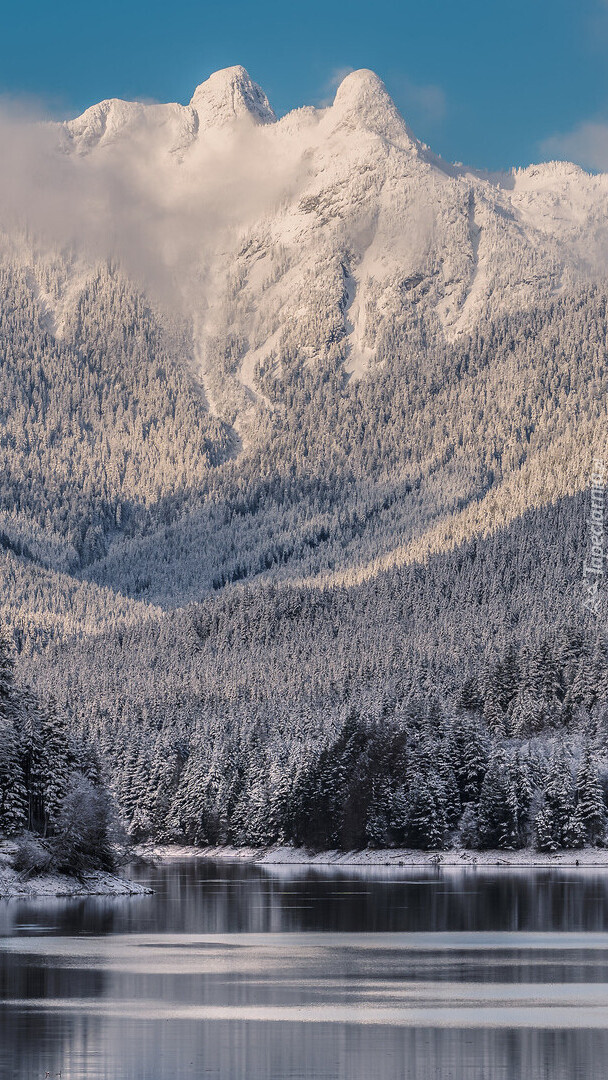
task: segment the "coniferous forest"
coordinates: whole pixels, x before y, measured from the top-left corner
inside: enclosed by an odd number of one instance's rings
[[[99,756],[91,744],[70,734],[66,716],[50,699],[43,705],[32,693],[16,686],[12,657],[5,641],[0,638],[0,836],[19,837],[14,866],[25,874],[54,870],[72,873],[95,869],[110,869],[115,866],[123,839],[114,801],[103,778]]]
[[[589,558],[592,462],[603,459],[608,379],[608,303],[602,283],[578,280],[522,302],[488,304],[471,327],[449,334],[426,298],[440,271],[392,283],[365,316],[373,353],[361,378],[349,371],[349,282],[356,268],[351,254],[333,255],[296,317],[260,307],[255,340],[274,340],[273,352],[239,380],[249,342],[234,329],[252,307],[247,293],[251,260],[259,251],[250,235],[225,283],[219,332],[209,341],[204,379],[193,320],[149,297],[111,260],[81,269],[73,295],[67,255],[8,261],[0,271],[0,615],[7,644],[2,647],[0,832],[32,835],[24,860],[108,864],[120,822],[130,839],[237,845],[294,844],[316,848],[409,847],[433,851],[449,847],[555,850],[605,842],[608,787],[608,637],[602,581],[594,612],[585,607],[585,560]],[[283,248],[269,244],[261,298],[294,269]],[[89,839],[68,838],[73,820],[90,821]],[[523,250],[513,247],[513,273],[527,273]]]
[[[485,544],[474,540],[421,566],[389,571],[355,587],[234,586],[200,604],[76,642],[56,644],[20,660],[19,671],[36,686],[36,696],[11,684],[8,660],[4,735],[9,765],[3,777],[3,831],[53,832],[71,784],[83,777],[110,795],[132,838],[205,844],[265,845],[282,841],[316,849],[400,846],[433,851],[449,847],[557,850],[605,842],[608,785],[608,645],[594,619],[576,604],[578,583],[569,559],[584,512],[584,497],[535,514]],[[555,537],[554,559],[549,561],[542,536]],[[496,567],[509,579],[497,597]]]
[[[116,827],[110,803],[115,802],[133,838],[206,844],[261,845],[291,843],[319,850],[394,846],[436,851],[449,847],[515,849],[530,845],[547,852],[605,842],[608,771],[608,693],[606,648],[594,638],[569,627],[535,646],[512,647],[463,682],[451,704],[421,685],[396,698],[397,687],[366,695],[366,704],[335,704],[324,717],[314,716],[310,700],[293,711],[235,701],[224,719],[197,716],[196,696],[166,723],[167,703],[150,701],[129,724],[123,714],[103,710],[77,729],[51,697],[44,707],[30,692],[16,689],[6,646],[2,654],[2,772],[0,776],[0,827],[6,836],[29,830],[44,839],[43,851],[23,853],[46,864],[45,851],[60,865],[96,866],[112,865],[111,838]],[[93,836],[71,836],[69,821],[92,803],[97,820]],[[194,626],[189,682],[200,659],[200,626]]]

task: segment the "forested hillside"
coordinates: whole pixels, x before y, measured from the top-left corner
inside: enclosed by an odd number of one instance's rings
[[[607,298],[596,289],[554,301],[543,309],[504,318],[455,343],[426,346],[408,339],[363,380],[350,382],[339,368],[322,376],[301,364],[275,382],[273,408],[263,406],[245,447],[230,424],[210,414],[194,376],[184,326],[169,335],[144,299],[112,269],[101,270],[80,300],[73,328],[65,327],[59,343],[45,332],[41,312],[15,280],[5,294],[3,389],[4,404],[1,555],[7,586],[3,617],[19,629],[21,648],[31,635],[60,635],[120,620],[147,616],[140,604],[178,607],[231,583],[256,578],[326,578],[353,582],[381,568],[420,559],[471,535],[485,535],[534,506],[541,506],[585,487],[594,454],[601,454],[606,388]]]
[[[52,132],[62,161],[99,201],[95,236],[54,246],[39,221],[36,238],[21,222],[0,222],[0,615],[16,666],[17,687],[4,712],[5,788],[19,813],[10,826],[48,827],[30,773],[34,742],[52,714],[71,746],[69,770],[91,781],[78,747],[97,762],[94,783],[111,789],[132,836],[202,842],[265,843],[275,839],[315,845],[566,846],[603,840],[608,787],[606,606],[601,574],[597,614],[584,609],[584,562],[590,551],[592,462],[605,462],[608,377],[608,293],[603,251],[608,190],[605,179],[556,163],[493,178],[442,162],[413,137],[373,73],[353,72],[327,109],[300,110],[280,120],[242,69],[229,69],[200,86],[188,107],[105,102]],[[114,183],[133,210],[123,238],[113,213]]]
[[[579,567],[572,563],[572,551],[584,549],[585,505],[584,496],[526,515],[488,539],[471,541],[427,563],[384,572],[359,585],[235,585],[199,604],[149,620],[142,626],[86,638],[68,648],[58,645],[29,660],[27,674],[44,693],[54,690],[77,730],[103,749],[118,800],[134,835],[208,842],[260,843],[280,839],[320,845],[408,844],[430,847],[454,842],[467,827],[465,843],[514,847],[531,841],[558,758],[562,789],[572,795],[581,758],[589,755],[596,791],[608,783],[606,752],[608,705],[608,644],[596,620],[581,608]],[[528,793],[508,833],[477,832],[484,776],[496,758],[502,793],[495,796],[502,815],[514,768]],[[438,801],[438,833],[413,832],[409,816],[417,812],[408,800],[413,775],[421,798]],[[474,754],[478,787],[466,788],[464,755]]]

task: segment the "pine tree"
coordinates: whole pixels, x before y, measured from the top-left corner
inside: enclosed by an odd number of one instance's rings
[[[22,767],[22,759],[20,741],[13,722],[0,717],[0,836],[10,836],[26,826],[28,815],[28,807],[27,792]]]
[[[492,754],[482,786],[477,815],[478,819],[478,832],[480,845],[487,848],[496,848],[513,849],[522,845],[519,827],[519,811],[516,788],[509,761],[502,747],[498,747]]]
[[[523,757],[521,751],[517,749],[512,764],[512,778],[515,788],[518,810],[518,828],[520,840],[527,843],[529,839],[530,825],[530,813],[534,796],[534,788],[531,777],[529,760]]]
[[[20,830],[27,824],[28,812],[27,792],[23,770],[23,752],[22,741],[16,727],[16,722],[18,715],[18,701],[14,683],[14,674],[13,661],[7,643],[0,637],[0,835],[10,835]]]
[[[537,813],[534,823],[534,833],[535,845],[538,850],[542,852],[554,852],[560,849],[561,845],[559,837],[559,831],[554,818],[554,814],[551,807],[545,802]]]
[[[132,828],[134,832],[153,836],[164,842],[174,840],[177,824],[173,816],[173,804],[178,787],[183,765],[183,755],[179,748],[168,739],[160,738],[154,750],[152,770],[148,780],[144,797],[138,800],[132,822]]]
[[[367,845],[371,848],[385,848],[389,846],[391,834],[389,822],[390,818],[387,812],[387,792],[377,794],[375,790],[368,809],[365,831]]]
[[[4,637],[0,634],[0,718],[7,720],[14,720],[15,713],[14,661],[8,645]]]
[[[597,679],[594,667],[594,657],[588,644],[587,642],[580,654],[577,669],[570,687],[569,700],[574,705],[580,705],[589,711],[593,705],[597,695]]]
[[[283,843],[289,838],[292,809],[293,781],[292,770],[294,766],[286,760],[279,759],[270,769],[270,793],[267,814],[268,819],[267,826],[269,834],[278,842]]]
[[[445,790],[438,774],[429,771],[415,773],[409,778],[407,798],[407,820],[406,833],[408,845],[416,849],[427,850],[441,850],[445,845],[446,827],[447,829]]]
[[[459,826],[459,836],[460,842],[465,849],[477,849],[480,845],[477,811],[471,802],[465,805]]]
[[[606,809],[602,790],[596,769],[593,762],[591,748],[586,746],[577,776],[576,789],[576,817],[582,828],[586,842],[592,844],[598,844],[604,839],[606,831]]]
[[[462,811],[459,786],[455,767],[457,759],[457,742],[452,723],[448,723],[444,729],[443,735],[434,755],[430,757],[429,766],[435,768],[440,778],[444,793],[446,812],[446,827],[451,830],[456,827]]]
[[[44,767],[42,713],[37,699],[27,688],[19,691],[17,707],[18,718],[17,727],[20,734],[22,768],[25,788],[27,793],[27,828],[31,831],[37,831],[44,826]]]
[[[463,804],[478,801],[488,765],[488,742],[487,735],[479,722],[474,720],[463,723],[458,735],[457,744],[460,748],[460,763],[458,771],[461,796]]]
[[[584,839],[584,831],[576,810],[574,786],[570,769],[564,753],[560,752],[555,755],[551,763],[543,794],[543,801],[534,821],[535,842],[538,849],[544,851],[555,851],[564,848],[568,849],[582,846]]]
[[[496,697],[492,695],[486,698],[484,705],[484,717],[489,731],[496,737],[504,736],[505,732],[505,715]]]
[[[396,788],[391,793],[387,808],[387,815],[390,826],[390,835],[394,843],[398,846],[405,846],[408,841],[408,811],[409,807],[408,796],[408,790],[406,784],[398,784]]]
[[[66,718],[58,708],[54,699],[50,698],[42,716],[42,756],[41,769],[43,777],[42,792],[42,799],[44,810],[44,835],[51,834],[56,827],[62,804],[68,790],[69,778],[73,770],[74,762],[67,730]]]
[[[516,695],[521,683],[521,675],[519,655],[516,647],[512,643],[508,648],[501,661],[495,666],[490,679],[490,683],[492,690],[492,696],[499,706],[503,714],[507,713],[512,702]]]
[[[544,703],[540,695],[534,687],[528,686],[520,688],[513,702],[510,723],[510,731],[513,736],[519,737],[530,734],[541,729],[543,725],[544,713]]]

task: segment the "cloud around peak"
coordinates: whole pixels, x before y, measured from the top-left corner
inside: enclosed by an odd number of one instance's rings
[[[569,132],[552,136],[544,140],[541,144],[541,150],[544,156],[557,159],[571,161],[593,171],[608,172],[608,122],[599,120],[583,122]]]

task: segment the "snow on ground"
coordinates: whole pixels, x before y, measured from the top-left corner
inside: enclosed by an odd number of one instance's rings
[[[15,870],[12,866],[12,851],[9,844],[4,843],[0,852],[0,899],[85,896],[99,895],[110,896],[128,896],[150,894],[151,890],[136,883],[106,872],[98,871],[85,874],[81,879],[71,876],[56,873],[33,876]]]
[[[26,877],[13,869],[0,870],[0,899],[85,896],[101,895],[116,896],[148,895],[152,890],[111,874],[99,871],[84,875],[82,879],[60,874],[47,874],[35,877]]]
[[[238,848],[226,846],[202,848],[173,845],[143,845],[137,850],[143,858],[163,859],[204,858],[251,861],[264,865],[356,866],[431,867],[435,866],[446,867],[504,866],[509,867],[588,867],[599,866],[608,867],[608,849],[589,848],[551,853],[540,853],[531,849],[516,851],[482,851],[455,850],[438,852],[427,852],[399,849],[364,850],[347,852],[333,851],[310,853],[304,849],[285,846],[274,846],[267,848]]]

